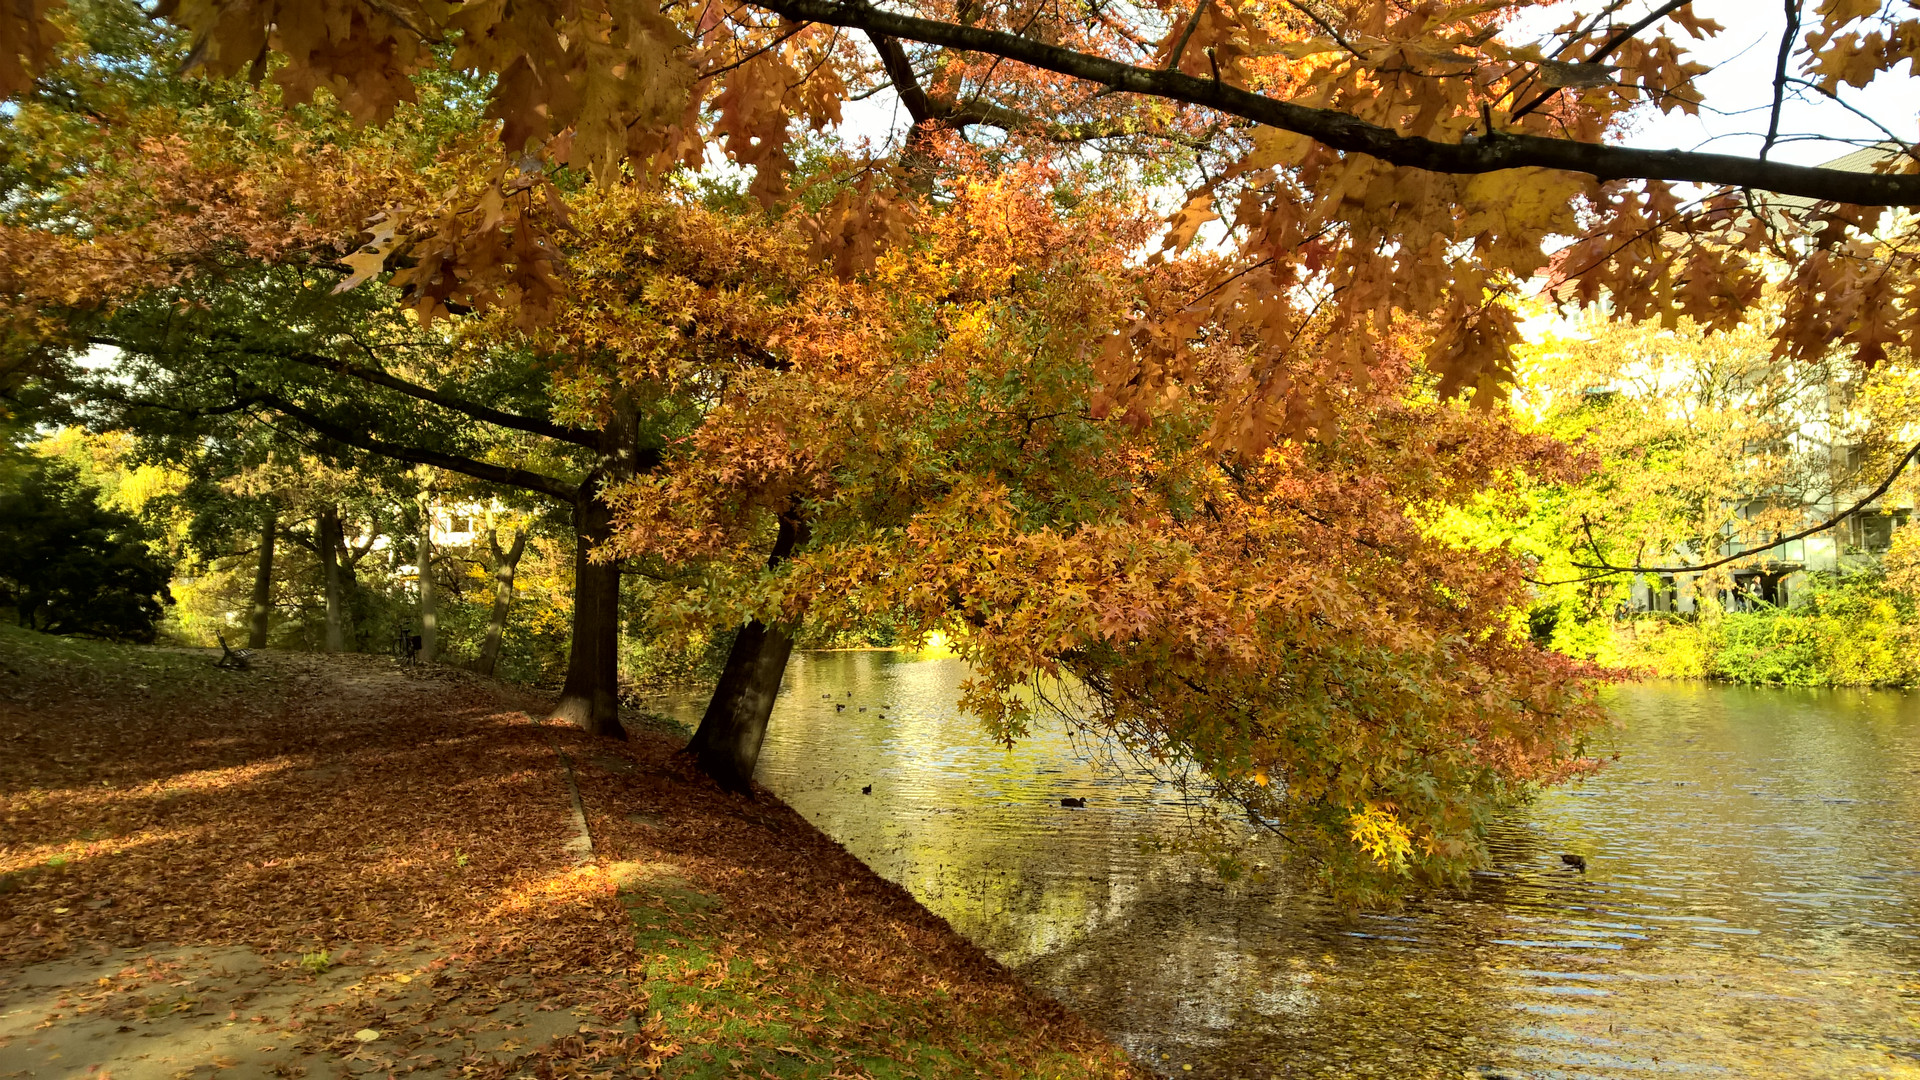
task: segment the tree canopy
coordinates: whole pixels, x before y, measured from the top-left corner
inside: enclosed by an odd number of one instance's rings
[[[1637,149],[1620,141],[1639,111],[1707,109],[1679,35],[1717,34],[1683,3],[1571,12],[1548,34],[1533,3],[1108,5],[921,3],[379,0],[159,5],[38,0],[0,16],[0,93],[13,96],[0,257],[10,371],[79,386],[78,358],[101,343],[197,413],[241,412],[374,453],[569,501],[578,538],[575,614],[598,628],[575,662],[608,674],[621,560],[660,569],[662,620],[743,630],[730,659],[732,781],[744,787],[772,699],[749,669],[777,678],[795,627],[885,617],[954,639],[977,672],[966,703],[1010,740],[1062,686],[1087,696],[1070,711],[1147,756],[1176,757],[1321,858],[1340,881],[1457,876],[1478,857],[1487,806],[1587,768],[1581,737],[1599,717],[1588,668],[1537,650],[1517,627],[1530,563],[1509,546],[1458,543],[1447,515],[1524,482],[1571,479],[1590,463],[1500,411],[1526,293],[1613,319],[1655,319],[1731,333],[1769,303],[1764,350],[1809,365],[1838,347],[1869,368],[1917,325],[1910,217],[1883,210],[1920,204],[1913,148],[1889,134],[1858,169],[1774,161],[1784,97],[1889,79],[1920,33],[1893,14],[1829,3],[1783,39],[1764,146],[1751,157]],[[912,121],[898,147],[860,141],[845,106],[890,93]],[[587,715],[612,719],[607,678]]]
[[[1142,414],[1199,374],[1189,333],[1212,318],[1254,342],[1242,387],[1219,403],[1220,436],[1248,451],[1276,432],[1312,432],[1331,406],[1293,347],[1303,327],[1326,323],[1320,350],[1332,364],[1363,372],[1384,361],[1394,314],[1430,323],[1423,359],[1454,389],[1489,393],[1510,374],[1511,296],[1537,274],[1551,275],[1565,296],[1624,315],[1685,314],[1710,327],[1732,327],[1760,296],[1768,254],[1795,252],[1775,347],[1801,357],[1841,339],[1869,366],[1920,320],[1907,245],[1876,233],[1882,207],[1920,205],[1912,145],[1893,132],[1912,117],[1872,117],[1887,135],[1864,168],[1812,168],[1775,161],[1783,104],[1795,94],[1841,95],[1894,74],[1920,42],[1920,21],[1889,8],[1830,0],[1810,9],[1791,3],[1774,82],[1753,100],[1705,102],[1685,41],[1722,31],[1678,0],[1633,15],[1619,4],[1566,9],[1549,32],[1543,7],[1528,0],[1402,6],[1386,2],[1134,6],[923,2],[887,8],[843,0],[739,4],[572,0],[506,4],[420,0],[227,5],[166,0],[153,12],[191,31],[190,68],[271,81],[296,106],[324,91],[358,122],[383,121],[422,96],[416,75],[444,63],[477,77],[503,155],[453,170],[451,188],[387,200],[370,244],[353,258],[356,281],[387,269],[422,314],[504,301],[531,323],[549,317],[556,288],[548,215],[559,207],[542,163],[569,166],[609,183],[648,179],[719,155],[754,175],[748,192],[769,205],[791,197],[800,128],[841,125],[844,104],[887,86],[915,121],[909,146],[930,153],[992,128],[995,153],[1043,159],[1070,147],[1185,158],[1162,175],[1188,192],[1164,239],[1178,249],[1210,221],[1227,236],[1214,272],[1107,335],[1103,407]],[[859,198],[814,208],[818,234],[857,268],[898,231],[915,183],[896,160],[851,163],[878,172]],[[1767,119],[1763,146],[1752,156],[1632,148],[1619,140],[1639,109],[1746,111]],[[39,0],[0,19],[0,95],[25,93],[70,36],[59,0]],[[337,164],[316,160],[309,180],[340,185]]]

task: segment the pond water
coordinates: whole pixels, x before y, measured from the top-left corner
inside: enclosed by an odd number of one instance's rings
[[[1600,740],[1620,758],[1596,778],[1556,791],[1498,823],[1493,865],[1468,895],[1426,897],[1391,915],[1344,916],[1307,880],[1276,871],[1227,882],[1198,859],[1156,843],[1182,834],[1189,811],[1176,790],[1094,761],[1061,732],[1048,732],[1007,751],[953,706],[962,663],[890,651],[796,654],[768,738],[758,777],[803,815],[1029,980],[1079,1011],[1160,1074],[1203,1077],[1920,1077],[1920,694],[1748,690],[1688,683],[1619,687],[1613,707],[1620,726]],[[1585,856],[1584,874],[1562,864],[1561,852]],[[1064,795],[1086,797],[1086,810],[1061,808]],[[696,720],[700,702],[681,702],[674,711]]]

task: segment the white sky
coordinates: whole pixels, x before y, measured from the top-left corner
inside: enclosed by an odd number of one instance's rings
[[[1695,42],[1669,23],[1670,33],[1694,52],[1694,58],[1715,68],[1699,84],[1708,104],[1729,110],[1747,106],[1750,112],[1716,115],[1704,108],[1700,116],[1650,114],[1624,142],[1644,148],[1698,150],[1732,154],[1753,154],[1759,150],[1766,127],[1780,37],[1785,25],[1785,4],[1736,0],[1696,0],[1691,9],[1698,15],[1719,22],[1726,30],[1712,38]],[[1770,158],[1796,164],[1816,164],[1839,156],[1853,147],[1828,141],[1786,141],[1816,132],[1830,139],[1884,139],[1878,128],[1829,100],[1797,101],[1790,98],[1782,112],[1781,137]],[[1919,135],[1920,101],[1911,72],[1898,68],[1863,90],[1842,87],[1840,94],[1849,103],[1884,123],[1896,135],[1911,142]],[[1653,6],[1643,2],[1630,5],[1620,18],[1629,23]],[[1813,14],[1803,15],[1802,40]],[[1790,65],[1790,75],[1803,75]]]
[[[1628,145],[1741,154],[1757,153],[1765,131],[1780,34],[1785,24],[1784,3],[1761,0],[1695,0],[1693,11],[1726,27],[1720,35],[1696,42],[1670,23],[1663,25],[1701,61],[1715,68],[1699,82],[1709,107],[1699,117],[1651,112],[1622,141]],[[1789,100],[1782,117],[1782,139],[1770,154],[1774,161],[1814,165],[1841,155],[1853,147],[1829,139],[1879,139],[1883,135],[1871,124],[1833,102]],[[1841,89],[1844,98],[1907,140],[1920,137],[1920,98],[1911,72],[1898,69],[1864,90]],[[850,138],[868,137],[877,144],[904,133],[907,118],[891,92],[845,106],[843,133]],[[1594,11],[1594,0],[1540,9],[1536,17],[1519,22],[1508,37],[1517,43],[1551,31],[1578,10]],[[1622,24],[1630,23],[1655,5],[1649,0],[1637,0],[1616,16]],[[1805,142],[1808,133],[1819,133],[1828,139]]]

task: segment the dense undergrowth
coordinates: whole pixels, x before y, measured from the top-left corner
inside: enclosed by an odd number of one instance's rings
[[[1548,629],[1550,644],[1559,651],[1669,678],[1714,680],[1753,686],[1814,687],[1910,686],[1920,682],[1920,614],[1912,600],[1876,575],[1861,574],[1842,579],[1816,578],[1803,588],[1795,604],[1785,607],[1763,605],[1747,611],[1726,611],[1705,604],[1697,615],[1645,614],[1626,619],[1600,617],[1556,620]]]

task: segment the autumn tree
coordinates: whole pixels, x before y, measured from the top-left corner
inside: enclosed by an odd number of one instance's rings
[[[24,319],[44,309],[50,279],[124,289],[108,265],[172,286],[179,271],[152,253],[200,249],[237,235],[274,260],[335,244],[377,205],[347,282],[385,281],[425,327],[475,312],[519,325],[547,355],[580,358],[582,416],[625,416],[623,398],[664,384],[699,406],[698,434],[674,444],[671,468],[625,475],[627,530],[596,521],[621,551],[676,552],[656,492],[685,491],[690,557],[735,567],[733,595],[714,602],[773,630],[848,594],[972,633],[976,709],[1010,736],[1020,731],[1033,678],[1072,672],[1101,698],[1103,721],[1140,747],[1202,760],[1217,783],[1322,838],[1332,864],[1451,873],[1470,860],[1484,803],[1577,767],[1578,730],[1595,715],[1576,670],[1546,662],[1500,631],[1521,590],[1518,564],[1431,537],[1418,510],[1500,482],[1516,458],[1560,470],[1552,452],[1451,403],[1462,391],[1491,406],[1510,374],[1516,296],[1544,277],[1566,301],[1630,318],[1687,314],[1709,329],[1736,325],[1772,283],[1784,302],[1772,346],[1790,358],[1841,345],[1870,365],[1918,319],[1903,224],[1884,230],[1878,208],[1920,203],[1907,145],[1889,134],[1884,162],[1863,172],[1771,161],[1784,99],[1805,86],[1835,94],[1888,75],[1916,35],[1899,17],[1830,4],[1783,39],[1763,151],[1749,157],[1633,149],[1616,141],[1637,108],[1701,108],[1678,33],[1717,33],[1680,2],[1635,15],[1596,5],[1541,41],[1519,40],[1531,4],[1064,7],[775,1],[733,7],[599,0],[503,5],[328,0],[242,7],[163,3],[156,11],[192,31],[194,65],[215,77],[259,76],[296,107],[326,95],[363,124],[404,114],[444,57],[479,89],[498,152],[467,139],[434,158],[436,182],[370,198],[385,171],[334,150],[264,171],[181,151],[151,187],[67,202],[60,214],[117,223],[99,232],[17,227],[0,282]],[[1184,190],[1150,273],[1104,263],[1113,293],[1022,274],[1051,260],[1049,211],[1004,228],[1020,255],[914,272],[908,255],[996,232],[1000,221],[947,212],[980,162],[1036,187],[994,210],[1082,197],[1052,166],[1085,156]],[[929,464],[885,515],[847,512],[861,436],[881,446],[982,399],[972,377],[916,379],[945,360],[999,373],[1000,387],[1059,372],[1055,405],[1112,443],[1043,499],[1007,477],[1051,430],[1046,408],[974,417],[984,440],[951,469]],[[767,230],[694,220],[738,247],[750,282],[721,288],[688,265],[637,295],[619,273],[717,247],[648,248],[640,228],[605,266],[568,230],[575,185],[686,212],[680,181],[714,155],[742,169]],[[812,185],[799,127],[833,128],[843,102],[883,88],[896,95],[914,124],[897,158],[849,156],[837,185]],[[0,92],[33,96],[67,29],[52,2],[0,19]],[[214,212],[154,213],[186,198],[176,174],[230,182]],[[990,353],[970,317],[1028,327],[1033,311],[1053,328]],[[268,234],[231,215],[269,203],[300,206],[296,227]],[[660,380],[647,365],[692,349],[699,377]],[[1049,313],[1028,297],[1099,295],[1101,303]],[[744,762],[755,725],[734,711],[730,757]],[[1143,254],[1130,225],[1109,246]]]
[[[1408,366],[1401,379],[1345,388],[1338,436],[1245,459],[1208,448],[1217,402],[1198,395],[1135,427],[1097,416],[1094,340],[1143,294],[1192,282],[1206,266],[1143,266],[1127,256],[1153,227],[1126,199],[1084,188],[1063,213],[1044,178],[1016,175],[959,181],[859,283],[820,280],[748,305],[736,289],[704,297],[668,288],[675,257],[697,264],[745,251],[770,271],[805,247],[799,229],[780,246],[715,235],[724,222],[682,207],[656,242],[614,242],[637,220],[657,220],[659,201],[579,210],[582,311],[618,320],[670,298],[699,327],[811,327],[768,334],[781,361],[700,376],[712,389],[697,431],[665,448],[660,468],[617,489],[616,549],[632,558],[704,567],[669,605],[691,623],[743,622],[732,707],[724,680],[691,748],[723,783],[746,786],[795,627],[840,627],[885,614],[910,635],[939,630],[975,667],[965,704],[1008,740],[1020,738],[1048,704],[1146,756],[1194,765],[1206,790],[1239,801],[1323,859],[1331,878],[1355,896],[1377,899],[1396,876],[1456,874],[1477,856],[1483,807],[1580,767],[1580,735],[1599,714],[1579,668],[1504,632],[1506,613],[1526,600],[1525,563],[1507,553],[1463,550],[1428,529],[1429,514],[1531,473],[1570,477],[1575,461],[1550,439],[1519,436],[1501,420],[1437,399],[1435,379]],[[1217,329],[1206,361],[1226,373],[1243,364],[1237,336]]]
[[[1479,521],[1454,523],[1488,542],[1513,541],[1535,560],[1537,630],[1562,649],[1605,652],[1608,626],[1636,578],[1654,590],[1711,602],[1735,584],[1735,575],[1757,573],[1773,581],[1772,597],[1794,564],[1837,570],[1849,522],[1893,488],[1910,491],[1911,430],[1916,404],[1911,358],[1900,348],[1869,372],[1838,350],[1802,359],[1776,357],[1768,339],[1778,309],[1762,305],[1731,330],[1707,331],[1685,317],[1674,322],[1610,323],[1592,317],[1543,335],[1521,352],[1522,408],[1530,423],[1594,457],[1594,469],[1576,482],[1530,484],[1510,500],[1483,500]],[[1806,558],[1814,544],[1826,545],[1827,558]]]
[[[118,350],[117,363],[99,376],[70,372],[66,391],[108,411],[94,422],[140,430],[183,417],[234,418],[278,429],[307,452],[378,471],[381,462],[441,469],[490,485],[533,492],[571,507],[577,534],[574,656],[557,714],[606,734],[618,733],[614,681],[618,563],[596,558],[595,548],[610,535],[600,484],[647,468],[653,457],[638,404],[621,406],[593,426],[553,420],[546,382],[534,358],[524,353],[463,352],[431,335],[421,336],[383,304],[338,296],[300,276],[269,270],[215,280],[209,276],[128,304],[90,323],[89,340]],[[337,496],[318,499],[308,542],[327,571],[329,648],[337,648],[346,577],[366,546],[350,550]],[[177,318],[183,302],[200,317]],[[395,477],[388,486],[395,491],[409,483]]]
[[[388,299],[335,291],[356,269],[342,258],[374,198],[438,184],[436,153],[455,157],[473,117],[459,79],[428,72],[429,104],[379,128],[354,129],[338,111],[282,109],[239,81],[213,86],[175,76],[189,43],[148,29],[137,5],[107,2],[79,6],[64,33],[87,41],[44,78],[5,126],[18,166],[3,236],[8,323],[20,366],[113,415],[98,419],[148,430],[240,420],[291,431],[327,458],[352,455],[444,469],[564,502],[585,535],[577,544],[577,644],[558,713],[605,733],[616,733],[614,678],[618,567],[588,557],[605,532],[605,507],[594,499],[602,474],[646,467],[638,400],[629,396],[597,427],[552,420],[544,358],[526,347],[460,349],[441,328],[409,323]],[[333,645],[352,558],[336,513],[322,505],[305,540],[328,570]],[[119,370],[91,376],[72,363],[90,349],[118,350]],[[537,176],[505,196],[510,208],[526,204]],[[487,459],[502,437],[509,441],[503,462]]]
[[[499,123],[503,162],[427,205],[392,206],[372,245],[419,312],[502,300],[536,321],[552,308],[538,215],[499,208],[529,159],[562,163],[612,184],[703,161],[709,145],[753,173],[749,193],[770,204],[786,196],[797,122],[831,126],[845,100],[888,85],[913,119],[915,148],[993,128],[1036,155],[1063,141],[1130,152],[1177,145],[1195,164],[1167,178],[1190,185],[1168,239],[1182,243],[1217,217],[1233,252],[1205,288],[1114,332],[1102,368],[1106,409],[1146,412],[1196,373],[1190,332],[1212,318],[1261,329],[1244,387],[1220,399],[1215,436],[1250,451],[1275,434],[1315,431],[1331,403],[1291,373],[1293,330],[1315,316],[1340,324],[1329,340],[1356,372],[1391,360],[1385,329],[1396,312],[1428,326],[1424,358],[1447,389],[1491,394],[1510,374],[1514,294],[1536,275],[1552,275],[1575,302],[1637,318],[1679,311],[1713,328],[1734,325],[1767,281],[1757,252],[1795,249],[1775,342],[1794,356],[1840,341],[1869,366],[1919,320],[1907,247],[1870,244],[1881,207],[1920,204],[1911,148],[1885,120],[1885,159],[1865,171],[1795,166],[1774,160],[1786,102],[1805,94],[1838,96],[1885,78],[1909,56],[1920,20],[1853,4],[1791,5],[1774,81],[1757,101],[1703,102],[1683,39],[1721,31],[1679,1],[1631,15],[1614,4],[1567,10],[1557,30],[1529,40],[1536,3],[1428,5],[1409,12],[1390,4],[1098,8],[920,3],[900,9],[836,0],[774,0],[727,9],[643,0],[562,0],[527,6],[328,0],[298,7],[160,4],[157,11],[195,34],[194,64],[213,74],[269,77],[294,104],[325,91],[361,121],[382,120],[420,92],[412,78],[450,48],[454,66],[490,79],[485,112]],[[1764,117],[1753,156],[1639,149],[1611,142],[1639,110],[1692,111],[1706,107]],[[59,49],[63,5],[52,0],[6,18],[0,93],[23,93]],[[887,184],[824,210],[820,234],[859,253],[894,235]]]

